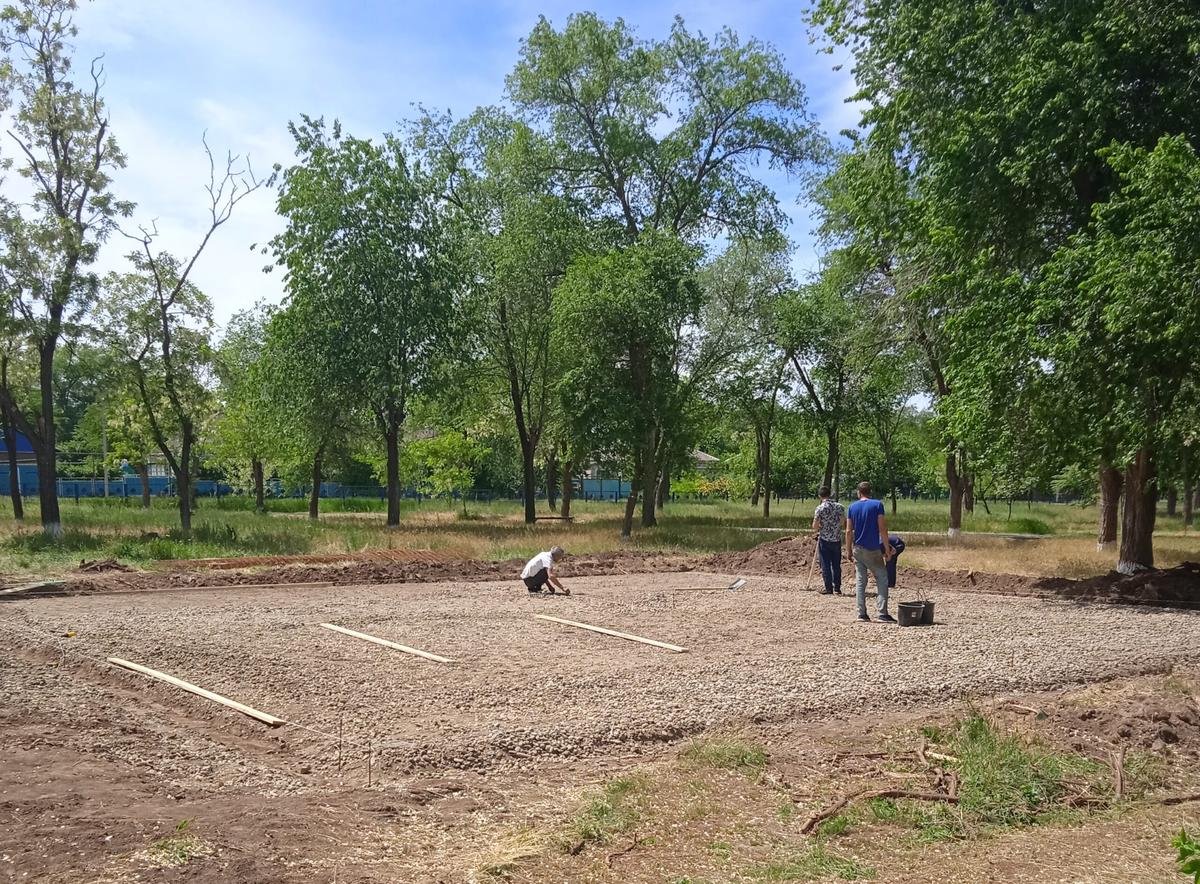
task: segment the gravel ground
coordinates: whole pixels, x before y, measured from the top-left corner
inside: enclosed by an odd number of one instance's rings
[[[1050,688],[1200,660],[1200,614],[1176,610],[1085,605],[942,591],[937,598],[938,626],[916,629],[853,622],[853,599],[796,591],[796,581],[755,577],[743,592],[683,592],[682,587],[723,584],[726,576],[685,573],[575,579],[573,598],[531,598],[517,583],[465,583],[242,591],[233,589],[36,599],[7,603],[0,611],[0,625],[57,637],[69,651],[95,658],[116,655],[175,675],[317,731],[380,747],[382,767],[392,772],[532,766],[543,758],[575,759],[631,751],[723,724],[896,707],[963,696]],[[250,720],[136,675],[88,664],[50,678],[27,672],[14,653],[32,654],[37,645],[9,635],[0,656],[0,694],[32,707],[57,703],[68,679],[73,710],[94,702],[116,717],[150,705],[182,709],[193,725],[192,739],[209,726],[242,735],[323,772],[337,769],[337,743],[296,726],[269,732]],[[539,613],[574,619],[685,646],[681,654],[533,619]],[[438,664],[322,629],[327,621],[449,657],[453,665]],[[224,771],[236,763],[221,756],[212,762]]]

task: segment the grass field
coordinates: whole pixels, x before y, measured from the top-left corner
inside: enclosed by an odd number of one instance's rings
[[[235,556],[349,552],[375,548],[429,549],[460,558],[501,559],[526,556],[557,542],[580,554],[620,548],[621,505],[610,502],[575,502],[575,524],[548,521],[526,526],[517,501],[472,504],[468,515],[437,501],[403,502],[401,526],[387,530],[380,500],[324,500],[321,519],[314,523],[307,518],[305,500],[273,500],[266,514],[254,514],[247,499],[199,500],[192,539],[182,540],[175,529],[178,519],[173,500],[156,499],[151,510],[143,510],[132,500],[63,501],[64,538],[53,542],[38,530],[36,505],[28,507],[24,527],[13,521],[7,500],[0,509],[0,574],[51,574],[71,569],[85,559],[112,558],[141,567],[159,560]],[[977,534],[952,545],[943,538],[948,511],[945,501],[901,501],[897,515],[888,517],[890,529],[909,536],[908,563],[933,567],[972,567],[978,570],[1081,576],[1110,569],[1113,555],[1094,552],[1095,508],[1058,504],[1015,504],[1010,518],[1006,505],[964,516],[964,533]],[[657,529],[637,530],[628,547],[694,553],[750,548],[780,532],[805,529],[811,524],[812,500],[785,500],[776,504],[769,520],[745,503],[721,501],[684,501],[669,503]],[[1164,565],[1200,555],[1198,534],[1161,515],[1156,547]],[[987,534],[1034,534],[1046,539],[1016,542]]]

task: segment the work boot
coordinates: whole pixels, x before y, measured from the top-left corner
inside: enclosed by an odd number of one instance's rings
[[[864,613],[860,613],[857,617],[857,622],[871,622],[871,619],[868,614]]]
[[[822,590],[821,594],[826,595],[834,594],[833,590],[827,588],[827,589]]]
[[[882,614],[878,615],[878,620],[882,622],[893,623],[897,622],[894,617],[887,613]]]

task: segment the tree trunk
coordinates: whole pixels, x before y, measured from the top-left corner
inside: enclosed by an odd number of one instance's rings
[[[658,434],[656,428],[652,428],[648,431],[644,444],[644,450],[642,456],[642,471],[640,486],[644,491],[642,498],[642,506],[641,527],[645,528],[657,526],[656,509],[656,489],[658,477],[657,462],[657,450]]]
[[[950,491],[950,502],[949,525],[948,533],[951,538],[958,538],[961,534],[963,494],[964,490],[964,481],[958,467],[958,454],[956,450],[951,450],[946,456],[946,475]]]
[[[534,461],[534,446],[531,441],[521,438],[524,505],[525,512],[524,518],[525,524],[533,524],[536,520],[536,481]]]
[[[975,506],[975,490],[974,492],[975,478],[973,474],[965,477],[963,491],[963,507],[966,512],[970,514],[974,514]]]
[[[633,518],[636,508],[638,499],[640,480],[636,478],[631,483],[631,489],[626,504],[622,527],[622,539],[627,540],[631,538]]]
[[[182,436],[179,461],[175,473],[177,489],[181,533],[184,539],[191,539],[191,518],[193,509],[191,463],[191,459],[193,440],[193,431],[190,421],[184,419],[181,423]]]
[[[141,486],[142,508],[148,511],[151,507],[151,487],[148,463],[143,461],[135,466],[139,477]]]
[[[262,461],[257,458],[252,458],[252,474],[254,486],[255,502],[255,512],[262,514],[265,510],[264,470]]]
[[[671,481],[669,467],[664,466],[660,474],[657,486],[656,506],[659,511],[663,510],[669,496]]]
[[[310,493],[308,512],[310,520],[317,520],[319,516],[320,487],[323,479],[322,468],[324,446],[320,446],[314,456],[312,470],[312,483]],[[390,486],[389,488],[389,499],[390,497]]]
[[[570,458],[566,458],[563,462],[562,467],[562,486],[561,490],[562,504],[561,514],[565,520],[571,517],[571,507],[573,492],[573,462]]]
[[[1194,480],[1191,469],[1190,451],[1186,447],[1182,456],[1183,490],[1183,519],[1185,526],[1192,526],[1194,521],[1194,497],[1195,493]]]
[[[547,502],[549,509],[553,512],[557,512],[557,503],[556,499],[558,482],[557,457],[557,453],[553,446],[547,455],[546,464],[546,488]]]
[[[38,469],[39,499],[43,531],[50,536],[59,537],[63,534],[57,489],[57,471],[56,428],[54,419],[53,372],[54,355],[57,344],[57,333],[39,349],[39,376],[41,411],[37,418],[37,438],[31,438],[30,442],[35,451]],[[53,316],[50,324],[57,326]],[[57,314],[61,319],[61,307]]]
[[[838,433],[836,428],[826,428],[827,442],[827,457],[824,470],[823,479],[823,486],[833,489],[833,481],[834,473],[839,454],[839,446]]]
[[[1106,551],[1116,543],[1118,531],[1119,508],[1122,492],[1123,477],[1119,469],[1109,465],[1102,465],[1099,470],[1100,501],[1097,546],[1097,552]]]
[[[1167,489],[1166,496],[1166,515],[1169,517],[1176,517],[1178,509],[1178,491],[1176,486],[1173,485]]]
[[[762,513],[764,519],[769,518],[772,494],[771,471],[771,438],[769,430],[763,432],[762,452],[761,461],[762,465],[763,507]]]
[[[8,408],[3,408],[3,428],[8,457],[8,462],[10,490],[14,518],[19,523],[23,522],[24,517],[16,443],[16,436]]]
[[[385,430],[387,498],[387,527],[398,527],[400,522],[400,456],[399,452],[400,430],[400,422],[390,415],[389,422]]]
[[[1153,567],[1153,543],[1152,536],[1155,522],[1157,497],[1155,467],[1151,453],[1148,448],[1142,448],[1125,470],[1125,496],[1119,557],[1117,569],[1120,573],[1131,574]]]

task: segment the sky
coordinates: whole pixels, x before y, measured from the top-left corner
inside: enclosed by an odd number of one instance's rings
[[[710,34],[725,26],[772,43],[806,87],[811,111],[830,137],[857,122],[858,110],[846,101],[853,87],[848,65],[837,71],[838,58],[821,52],[802,19],[803,5],[794,2],[602,2],[585,6],[556,2],[390,2],[367,0],[94,0],[80,3],[76,68],[86,72],[88,59],[102,53],[107,78],[104,91],[113,130],[129,163],[116,175],[116,193],[139,204],[129,226],[157,224],[163,248],[189,255],[205,229],[208,168],[201,138],[205,136],[219,159],[228,151],[248,157],[259,175],[294,158],[286,123],[302,114],[340,119],[351,134],[368,138],[399,128],[419,104],[464,116],[479,106],[502,102],[505,77],[517,61],[521,41],[542,15],[560,27],[571,13],[589,8],[607,19],[623,17],[642,38],[664,37],[679,14],[690,29]],[[263,189],[236,206],[232,219],[218,230],[197,266],[194,281],[211,297],[219,322],[263,299],[278,303],[283,294],[280,272],[263,273],[270,259],[256,250],[283,226],[274,209],[274,193]],[[811,211],[803,202],[800,183],[773,176],[769,180],[792,219],[790,234],[797,244],[795,267],[801,275],[817,266]],[[119,269],[128,244],[115,238],[104,247],[98,269]]]

